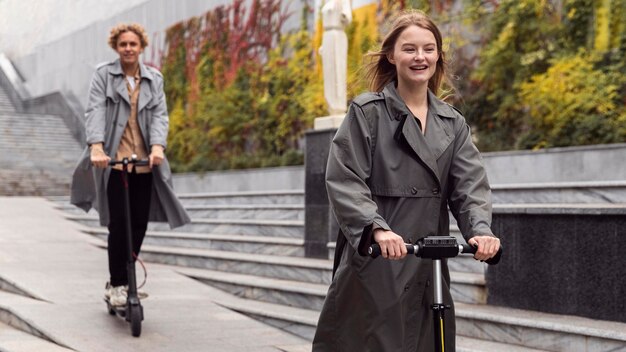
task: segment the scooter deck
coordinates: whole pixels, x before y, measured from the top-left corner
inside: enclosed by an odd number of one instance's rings
[[[114,315],[116,314],[122,317],[126,317],[126,305],[122,306],[113,306],[108,298],[104,297],[104,300],[106,303],[109,314]]]

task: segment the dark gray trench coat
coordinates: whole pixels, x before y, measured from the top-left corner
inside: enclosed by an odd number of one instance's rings
[[[449,235],[448,205],[457,221],[463,236],[468,239],[476,235],[492,235],[490,189],[480,154],[472,142],[470,130],[461,114],[429,92],[428,97],[429,106],[425,136],[420,130],[419,123],[398,95],[393,82],[380,93],[365,93],[354,100],[345,119],[333,139],[327,167],[326,182],[329,198],[347,245],[341,249],[340,260],[322,310],[313,344],[313,351],[352,352],[433,351],[434,336],[432,314],[432,260],[407,256],[404,260],[393,261],[382,258],[372,259],[363,255],[371,242],[371,230],[374,223],[387,230],[393,231],[411,243],[428,235]],[[446,351],[454,351],[455,328],[454,308],[449,289],[450,278],[446,261],[442,265],[444,276],[444,303],[453,306],[446,313]]]
[[[105,169],[93,168],[91,164],[89,144],[104,142],[105,153],[113,158],[116,154],[130,114],[130,99],[119,59],[99,67],[94,74],[89,91],[89,99],[85,115],[86,141],[87,145],[80,158],[73,175],[71,190],[71,203],[87,212],[93,207],[98,211],[101,225],[107,227],[109,220],[109,210],[106,190],[110,173],[110,168]],[[163,78],[159,70],[140,64],[141,80],[137,119],[144,141],[149,153],[151,145],[158,144],[166,147],[169,122],[163,86]],[[182,226],[191,220],[175,195],[172,186],[172,174],[166,157],[162,164],[152,169],[153,177],[153,188],[150,207],[150,221],[168,222],[171,228]]]

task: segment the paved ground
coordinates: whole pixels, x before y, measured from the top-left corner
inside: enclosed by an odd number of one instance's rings
[[[224,308],[212,302],[211,297],[218,294],[214,289],[176,273],[166,267],[148,263],[148,281],[144,289],[152,295],[143,302],[145,318],[141,337],[133,338],[130,334],[129,324],[119,318],[110,316],[103,301],[104,284],[108,277],[106,252],[94,245],[91,238],[79,231],[79,225],[65,219],[52,203],[42,198],[0,197],[0,352],[81,351],[221,351],[282,351],[297,352],[310,351],[310,344],[301,339]]]

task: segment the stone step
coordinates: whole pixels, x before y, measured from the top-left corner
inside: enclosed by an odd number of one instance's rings
[[[495,312],[489,312],[491,307],[478,305],[459,304],[455,304],[457,332],[457,351],[472,352],[476,351],[487,352],[533,352],[550,351],[581,352],[622,351],[626,349],[625,324],[591,320],[572,316],[554,316],[541,313],[500,308]],[[219,296],[216,300],[221,305],[312,340],[319,311],[301,309],[266,303],[259,304],[255,301],[238,298],[226,298]],[[508,322],[495,325],[491,322],[501,320],[502,316]],[[465,330],[465,326],[471,326],[470,331]],[[480,318],[472,318],[485,312]],[[531,320],[525,319],[528,315],[532,316]],[[553,320],[557,323],[545,323]]]
[[[488,352],[492,351],[496,352],[547,352],[549,351],[519,346],[477,339],[456,335],[456,352]]]
[[[181,267],[177,267],[172,269],[184,275],[236,296],[242,298],[294,307],[320,311],[322,307],[326,293],[328,289],[328,285],[270,278],[241,274],[211,270]]]
[[[0,147],[7,153],[11,152],[12,153],[18,152],[23,154],[35,151],[43,153],[51,153],[61,151],[70,151],[76,154],[76,160],[82,150],[75,142],[67,137],[69,139],[50,139],[44,136],[31,135],[21,136],[14,136],[3,134],[3,140],[0,144]]]
[[[328,289],[328,284],[322,283],[314,283],[272,278],[227,272],[212,270],[192,268],[177,268],[181,273],[240,297],[309,309],[321,310],[324,298]],[[480,304],[486,304],[485,278],[477,274],[451,272],[452,287],[451,293],[455,301],[467,303]]]
[[[551,203],[555,204],[564,203],[626,203],[626,181],[591,181],[548,183],[501,184],[497,184],[491,185],[493,202],[496,204],[542,203]]]
[[[304,220],[304,204],[234,204],[232,205],[190,205],[185,207],[191,218],[233,219],[247,219],[300,220]]]
[[[204,269],[269,278],[315,284],[330,284],[332,275],[332,261],[328,260],[262,254],[222,251],[192,248],[169,247],[150,245],[144,245],[142,248],[141,257],[148,262],[200,269]],[[451,272],[453,298],[461,302],[476,303],[485,303],[486,296],[484,275],[472,273],[463,273]]]
[[[284,330],[308,340],[312,342],[319,314],[319,312],[315,310],[292,307],[273,303],[263,302],[237,297],[227,293],[218,289],[214,289],[211,295],[212,301],[224,307],[241,313],[261,321],[267,324]]]
[[[304,191],[283,190],[285,191],[276,190],[274,191],[235,192],[219,192],[205,193],[179,194],[178,197],[185,206],[198,205],[231,204],[295,204],[304,205]]]
[[[551,351],[583,352],[602,351],[626,351],[626,324],[614,322],[596,320],[574,316],[553,314],[484,305],[476,305],[457,303],[455,306],[457,319],[456,328],[458,335],[478,339]]]
[[[177,229],[177,231],[184,232],[200,233],[223,234],[232,234],[250,236],[264,236],[294,238],[303,238],[303,232],[304,222],[300,220],[268,220],[246,219],[192,219],[191,223],[185,225]],[[89,215],[73,215],[67,214],[66,218],[91,227],[99,227],[99,221],[97,217]],[[169,230],[169,225],[165,223],[158,223],[150,222],[148,228],[149,230],[158,231],[165,231]]]
[[[253,204],[249,205],[202,205],[198,206],[194,205],[187,206],[186,210],[191,218],[228,219],[238,219],[291,220],[304,220],[304,209],[303,205],[280,204]],[[57,208],[67,213],[78,215],[84,215],[84,211],[70,204],[63,204]]]
[[[0,168],[0,195],[28,195],[35,196],[58,195],[65,195],[69,193],[70,175],[56,174],[49,172],[45,172],[41,170],[13,170]]]
[[[13,339],[14,347],[8,351],[15,352],[28,351],[70,351],[72,350],[54,349],[55,346],[62,347],[67,347],[48,333],[36,326],[31,319],[27,319],[16,313],[14,307],[19,306],[23,307],[28,306],[36,307],[50,304],[50,302],[32,298],[25,295],[0,290],[0,351],[4,352],[7,347],[9,341]],[[21,342],[23,337],[25,346],[31,343],[41,349],[25,350],[20,349],[22,346]]]
[[[320,284],[330,284],[332,268],[332,262],[328,260],[261,254],[221,251],[201,249],[168,247],[148,245],[142,247],[140,256],[147,262],[202,269],[215,270],[278,279]]]
[[[273,237],[250,236],[214,234],[205,234],[174,232],[147,231],[144,241],[145,244],[166,247],[205,249],[222,251],[298,257],[304,257],[304,241],[300,239]],[[87,228],[82,231],[95,236],[104,241],[106,241],[108,234],[108,229],[102,227],[98,228]]]
[[[456,303],[457,352],[533,352],[556,351],[578,352],[623,351],[626,345],[626,324],[598,321],[578,317],[557,315],[511,309],[469,304]],[[295,334],[311,341],[313,337],[319,314],[319,310],[291,307],[279,304],[263,302],[238,297],[216,289],[212,295],[212,300],[221,305]],[[501,321],[501,325],[492,325],[494,321]]]
[[[44,351],[49,352],[71,352],[72,350],[58,345],[54,343],[14,328],[4,323],[0,322],[0,351],[7,352],[40,352]]]

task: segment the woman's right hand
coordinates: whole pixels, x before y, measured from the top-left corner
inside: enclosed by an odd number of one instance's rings
[[[384,258],[394,260],[398,260],[403,258],[407,255],[407,251],[404,239],[400,236],[391,231],[387,231],[383,229],[379,228],[374,230],[373,238],[375,242],[379,245],[381,250],[381,254]]]
[[[111,158],[107,156],[103,149],[102,142],[97,144],[92,144],[91,147],[90,157],[92,165],[99,168],[106,168]]]

